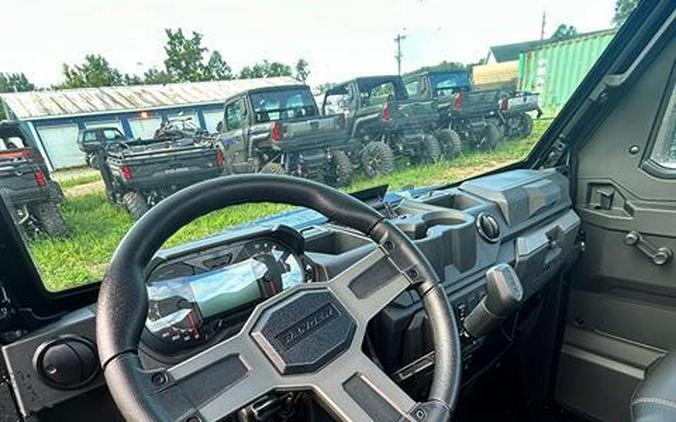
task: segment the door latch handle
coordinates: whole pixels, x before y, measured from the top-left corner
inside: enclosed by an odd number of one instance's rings
[[[636,248],[650,259],[655,265],[662,266],[669,262],[673,256],[673,252],[668,247],[657,247],[646,241],[638,231],[632,230],[625,235],[624,240],[625,244]]]

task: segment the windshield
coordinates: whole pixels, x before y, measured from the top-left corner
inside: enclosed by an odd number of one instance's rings
[[[470,84],[469,75],[466,73],[455,73],[451,72],[449,73],[436,73],[430,75],[430,83],[437,96],[445,95],[449,95],[458,91],[470,89]]]
[[[305,117],[309,117],[317,115],[317,107],[309,90],[282,90],[284,91],[271,92],[253,93],[250,97],[255,116],[256,123],[260,123],[269,122],[275,120],[286,120]]]
[[[495,0],[473,1],[414,0],[253,2],[243,0],[186,2],[71,0],[36,2],[12,0],[4,6],[3,34],[21,45],[7,44],[0,55],[0,119],[20,121],[21,136],[0,137],[0,148],[11,167],[20,153],[23,160],[36,160],[36,173],[0,172],[0,193],[49,291],[60,291],[100,281],[121,238],[143,214],[182,188],[222,176],[259,173],[275,173],[311,179],[351,193],[387,185],[388,200],[416,189],[453,184],[525,159],[609,44],[637,2],[630,0]],[[181,229],[164,247],[170,248],[208,238],[242,225],[268,226],[282,224],[297,228],[323,221],[320,216],[277,204],[249,204],[209,214]],[[673,167],[673,130],[661,135],[654,161]],[[5,150],[23,147],[23,139],[31,154]],[[372,190],[371,198],[384,196],[384,188]],[[115,25],[100,25],[102,16]]]

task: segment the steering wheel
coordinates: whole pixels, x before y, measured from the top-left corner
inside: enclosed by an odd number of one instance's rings
[[[193,422],[222,419],[270,391],[311,390],[330,413],[339,419],[357,421],[445,421],[450,419],[457,397],[460,375],[460,342],[448,299],[432,266],[410,239],[371,207],[346,194],[316,182],[285,176],[255,174],[212,179],[185,188],[156,205],[130,229],[115,252],[99,292],[96,326],[98,352],[108,387],[116,404],[126,419],[136,421],[186,421]],[[212,211],[233,205],[257,202],[283,203],[314,209],[334,221],[362,232],[376,243],[374,250],[328,282],[313,282],[294,287],[268,299],[257,306],[239,333],[170,368],[149,370],[142,368],[137,352],[148,309],[144,270],[153,256],[167,239],[187,223]],[[435,353],[435,366],[428,401],[418,404],[363,353],[362,346],[368,321],[400,294],[413,287],[420,297],[432,329]]]

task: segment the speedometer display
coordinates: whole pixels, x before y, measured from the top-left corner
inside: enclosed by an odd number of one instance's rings
[[[230,325],[244,318],[256,303],[305,281],[305,272],[301,259],[288,248],[272,238],[260,238],[235,244],[219,251],[219,256],[228,257],[222,260],[226,265],[193,275],[148,282],[149,309],[144,339],[157,346],[166,354],[205,344],[218,335]]]

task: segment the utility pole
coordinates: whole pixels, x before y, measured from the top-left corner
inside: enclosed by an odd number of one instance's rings
[[[397,51],[395,57],[397,63],[398,75],[401,75],[401,67],[403,55],[402,54],[401,47],[401,43],[406,37],[407,36],[400,33],[398,33],[394,40],[397,46]]]
[[[541,25],[541,29],[540,40],[544,40],[545,36],[546,17],[546,12],[547,11],[543,10],[542,17]]]

